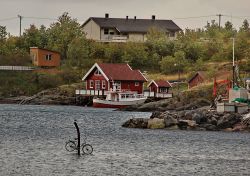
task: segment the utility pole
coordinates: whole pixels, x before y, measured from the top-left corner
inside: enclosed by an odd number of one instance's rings
[[[19,28],[20,26],[19,31],[20,29],[19,34],[20,37],[22,33],[21,34],[22,21],[22,19],[23,17],[20,15],[18,15],[19,21],[20,21]]]
[[[235,55],[234,51],[235,53],[234,48],[235,42],[235,38],[232,38],[233,42],[233,49],[232,47],[233,51],[233,84],[232,88],[234,88],[235,84]]]
[[[221,17],[224,15],[220,14],[215,15],[218,16],[219,16],[219,28],[220,30],[221,21]]]

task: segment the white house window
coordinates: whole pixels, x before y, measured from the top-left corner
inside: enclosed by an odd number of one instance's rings
[[[96,80],[95,83],[95,90],[100,90],[100,80]]]
[[[109,33],[109,29],[105,28],[104,30],[104,34],[108,35]]]
[[[135,86],[139,86],[139,82],[135,82]]]
[[[90,86],[88,87],[93,88],[94,86],[94,81],[92,80],[89,81]]]
[[[94,74],[97,75],[101,75],[101,72],[97,69]]]
[[[115,81],[116,89],[117,90],[121,90],[121,81]]]
[[[45,57],[45,59],[49,61],[50,60],[52,60],[52,54],[46,54]]]
[[[106,89],[106,84],[105,80],[102,80],[102,89]]]

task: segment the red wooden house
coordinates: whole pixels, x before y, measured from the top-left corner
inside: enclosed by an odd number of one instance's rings
[[[92,67],[85,75],[85,76],[81,79],[86,82],[86,90],[100,90],[107,91],[113,88],[113,84],[115,84],[117,90],[126,90],[135,91],[140,94],[143,93],[143,83],[147,81],[147,80],[139,70],[134,70],[127,64],[120,64],[100,63],[95,63]]]
[[[169,93],[169,88],[171,88],[172,87],[170,83],[168,81],[160,80],[152,80],[149,84],[148,86],[150,91],[150,92],[161,93]]]

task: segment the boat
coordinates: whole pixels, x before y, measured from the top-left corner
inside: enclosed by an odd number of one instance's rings
[[[105,99],[103,99],[96,97],[93,98],[93,107],[104,108],[123,108],[132,105],[143,104],[147,98],[142,94],[136,94],[138,93],[134,91],[118,90],[110,90],[112,91],[107,91],[107,94]]]

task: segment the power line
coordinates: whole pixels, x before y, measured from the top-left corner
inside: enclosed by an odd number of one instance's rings
[[[175,20],[178,19],[176,20],[181,19],[188,19],[201,18],[211,17],[215,17],[217,15],[208,15],[204,16],[199,16],[187,17],[175,18],[171,18]]]
[[[23,18],[30,19],[35,19],[48,20],[58,20],[55,18],[41,17],[26,17],[26,16]]]
[[[16,17],[12,17],[8,18],[0,19],[0,21],[8,21],[18,18]]]

